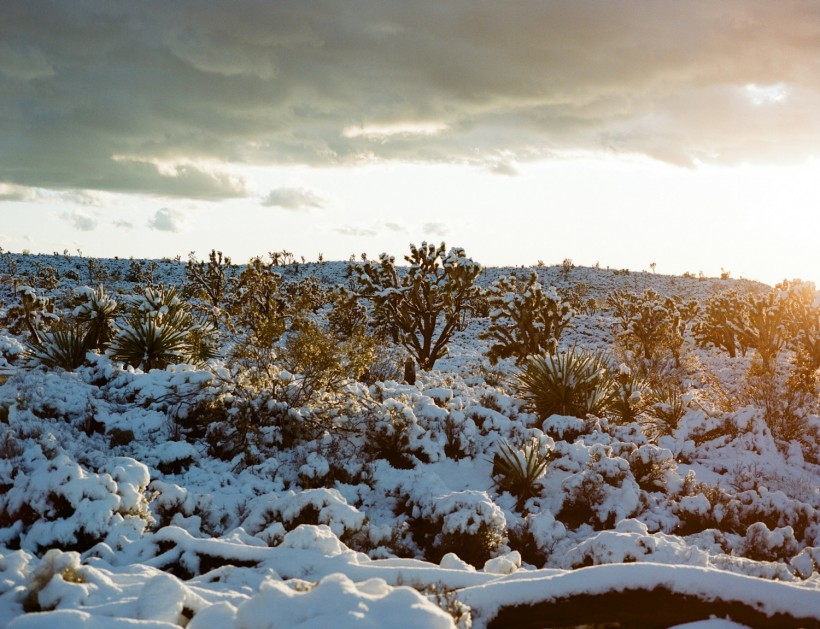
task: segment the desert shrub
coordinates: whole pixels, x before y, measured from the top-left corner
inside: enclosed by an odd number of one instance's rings
[[[163,369],[170,364],[181,363],[201,363],[217,355],[211,341],[215,331],[210,325],[195,318],[188,305],[180,300],[174,288],[148,289],[136,300],[132,311],[120,327],[109,348],[109,353],[113,359],[144,370]]]
[[[514,384],[518,394],[541,418],[547,418],[553,414],[574,416],[583,418],[589,415],[601,416],[609,406],[612,387],[612,380],[607,368],[607,362],[602,354],[585,352],[577,347],[556,355],[531,356],[522,370],[516,375]]]
[[[272,270],[272,265],[265,264],[259,257],[250,260],[238,277],[232,282],[226,310],[230,316],[230,325],[246,338],[246,343],[264,347],[271,347],[281,336],[287,328],[285,315],[286,305],[281,289],[282,280],[281,275]]]
[[[410,533],[428,561],[438,563],[445,554],[454,553],[460,558],[476,567],[481,567],[504,545],[506,534],[506,518],[501,510],[484,491],[467,490],[441,495],[406,500],[400,507],[400,511],[406,515]]]
[[[316,277],[310,276],[296,281],[287,282],[283,284],[282,289],[288,308],[288,314],[292,321],[299,321],[308,314],[315,313],[329,301],[330,297],[327,290],[323,287]]]
[[[562,482],[564,497],[561,509],[556,517],[573,530],[582,524],[589,524],[599,530],[613,527],[616,522],[635,515],[640,508],[640,490],[632,474],[629,462],[624,458],[613,454],[611,447],[597,444],[590,447],[588,461],[582,470],[571,475]]]
[[[536,273],[532,272],[526,284],[520,285],[514,277],[503,277],[494,283],[487,295],[490,307],[490,324],[488,330],[479,336],[493,342],[488,353],[490,364],[496,364],[499,358],[515,357],[517,364],[521,363],[529,356],[543,352],[552,353],[556,351],[561,334],[570,323],[572,312],[570,305],[561,301],[555,289],[544,290],[538,282]]]
[[[59,368],[69,371],[73,371],[84,363],[87,351],[85,341],[85,333],[79,325],[67,325],[42,334],[40,344],[29,346],[29,356],[33,363],[49,368]]]
[[[590,287],[586,282],[578,282],[568,287],[563,287],[557,291],[562,301],[568,303],[572,311],[577,313],[592,314],[597,308],[597,301],[593,298],[589,297]]]
[[[65,593],[64,588],[57,588],[55,592],[50,592],[48,587],[53,579],[59,579],[68,584],[81,584],[86,582],[84,571],[80,563],[80,554],[74,551],[64,552],[58,549],[51,549],[46,552],[37,568],[29,575],[27,588],[23,604],[23,610],[27,613],[46,611],[55,609],[60,601],[60,595],[54,593],[59,592]]]
[[[395,266],[395,258],[382,253],[379,263],[369,262],[351,267],[359,295],[370,300],[373,305],[375,326],[386,333],[394,341],[406,347],[422,369],[430,369],[445,352],[452,336],[463,323],[461,318],[467,311],[470,301],[479,292],[474,283],[481,270],[480,265],[467,257],[462,248],[454,248],[447,252],[444,242],[438,247],[423,242],[419,248],[411,244],[411,253],[404,258],[410,265],[401,276]]]
[[[363,452],[368,459],[383,459],[396,469],[410,469],[416,466],[418,456],[424,456],[414,442],[423,431],[411,409],[397,400],[387,399],[367,414],[363,448]]]
[[[547,466],[550,460],[551,440],[546,443],[540,443],[534,438],[519,448],[505,441],[501,442],[493,458],[493,482],[496,489],[499,493],[506,491],[516,498],[516,509],[522,511],[527,500],[540,495],[542,488],[539,481],[546,472]]]
[[[341,287],[332,294],[330,310],[327,315],[329,331],[337,338],[344,339],[349,337],[356,333],[366,331],[369,319],[365,307],[354,293],[346,288]]]
[[[250,534],[260,538],[271,546],[277,545],[282,539],[285,533],[294,529],[301,525],[327,525],[335,535],[344,541],[348,540],[365,526],[365,515],[349,504],[337,489],[320,488],[303,490],[299,492],[291,491],[277,497],[263,496],[255,500],[242,524],[243,528]]]
[[[59,274],[53,266],[48,265],[44,265],[38,262],[34,262],[34,270],[32,279],[37,287],[47,291],[55,290],[59,285]]]
[[[212,309],[217,310],[223,303],[234,267],[230,258],[215,250],[211,250],[208,261],[197,261],[194,252],[190,252],[186,270],[187,283],[185,287],[185,294],[200,299],[209,305]]]
[[[624,457],[628,462],[633,476],[641,489],[648,492],[657,491],[666,491],[668,476],[676,472],[677,464],[670,450],[651,444],[644,444],[639,446],[631,443],[631,447],[624,453]]]
[[[280,356],[280,364],[290,372],[299,375],[300,386],[305,390],[305,399],[309,399],[315,391],[338,391],[347,380],[356,380],[366,373],[375,357],[375,341],[361,331],[344,341],[339,342],[313,321],[305,320],[296,332],[291,332],[285,340]]]
[[[771,530],[762,522],[755,522],[748,527],[739,553],[750,559],[758,561],[784,561],[796,555],[800,546],[795,538],[792,526],[778,527]]]
[[[817,408],[818,401],[814,391],[801,386],[801,378],[795,376],[794,369],[790,372],[782,365],[774,363],[767,366],[761,361],[755,360],[751,365],[745,377],[741,400],[746,403],[761,409],[765,421],[775,438],[784,442],[796,440],[810,444],[812,437],[816,438],[816,429],[812,428],[809,418]]]

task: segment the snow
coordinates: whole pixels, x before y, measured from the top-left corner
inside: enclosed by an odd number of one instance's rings
[[[652,441],[638,423],[619,425],[609,418],[538,417],[525,408],[509,385],[516,368],[510,359],[489,366],[481,334],[489,319],[475,319],[453,337],[449,354],[411,385],[389,381],[349,387],[355,399],[342,407],[312,437],[283,446],[264,440],[273,427],[264,424],[252,458],[220,456],[221,442],[208,442],[210,416],[200,403],[222,401],[219,418],[230,417],[240,403],[222,358],[201,366],[177,365],[147,373],[112,363],[106,356],[90,353],[87,364],[73,372],[26,367],[22,358],[28,333],[0,330],[0,626],[24,627],[420,627],[486,627],[502,610],[576,596],[661,588],[707,602],[718,599],[754,609],[765,615],[786,614],[820,623],[820,473],[816,440],[778,441],[753,399],[721,408],[714,386],[738,397],[751,357],[731,358],[687,345],[685,414],[672,433]],[[625,276],[592,269],[572,269],[570,281],[556,268],[537,269],[539,283],[551,295],[581,280],[600,303],[612,289],[652,290],[702,301],[718,289],[712,282],[643,274]],[[537,480],[538,491],[520,509],[514,496],[495,490],[493,457],[502,442],[520,448],[533,440],[550,463]],[[575,317],[560,341],[560,347],[611,348],[615,318],[603,310]],[[316,275],[327,285],[345,284],[343,264],[301,265],[301,277]],[[60,295],[88,298],[92,291],[62,279],[54,302],[68,314],[78,306]],[[182,284],[185,265],[160,262],[156,275],[169,284]],[[741,626],[724,618],[703,619],[680,627],[726,629]],[[479,282],[486,287],[514,269],[484,269]],[[60,274],[81,264],[74,258],[49,258]],[[116,302],[131,303],[134,286],[120,282]],[[298,381],[302,375],[279,370],[276,387]],[[126,270],[128,261],[106,261],[109,271]],[[292,415],[300,421],[313,418],[307,406]],[[24,286],[24,294],[41,295],[38,287]],[[261,410],[253,421],[268,421]]]

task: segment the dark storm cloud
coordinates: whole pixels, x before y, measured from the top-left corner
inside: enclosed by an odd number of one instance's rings
[[[56,189],[81,188],[213,199],[247,195],[244,181],[219,167],[220,163],[329,165],[384,159],[469,162],[500,172],[514,172],[514,163],[565,151],[606,151],[643,154],[674,163],[800,160],[820,147],[820,8],[816,3],[761,0],[672,2],[572,0],[557,1],[391,0],[271,2],[267,0],[113,3],[102,0],[12,0],[4,3],[0,31],[0,182]]]

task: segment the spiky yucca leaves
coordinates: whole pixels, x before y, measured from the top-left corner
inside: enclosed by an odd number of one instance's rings
[[[493,458],[493,468],[492,475],[495,488],[500,493],[506,491],[516,498],[516,509],[522,511],[527,500],[540,495],[541,488],[538,481],[545,474],[550,458],[549,451],[545,451],[537,439],[532,438],[519,449],[505,440],[500,443],[498,449]]]
[[[686,405],[679,389],[672,385],[653,388],[649,397],[649,402],[646,414],[643,418],[642,425],[645,433],[649,439],[654,441],[663,436],[671,435],[677,427],[680,420],[686,412]]]
[[[114,322],[118,314],[118,303],[106,293],[104,287],[101,285],[90,294],[87,301],[76,308],[73,313],[77,322],[85,326],[84,344],[87,350],[95,349],[100,350],[105,348],[110,341],[114,333]]]
[[[633,373],[626,365],[622,365],[618,374],[614,376],[611,396],[608,411],[620,423],[626,424],[636,421],[645,409],[648,403],[647,394],[648,385],[643,379]]]
[[[113,359],[147,371],[151,369],[163,369],[173,363],[200,363],[216,355],[211,339],[216,331],[209,324],[196,320],[188,305],[177,297],[176,288],[161,288],[148,290],[135,303],[135,308],[111,343],[109,353]]]
[[[520,397],[543,419],[555,414],[584,418],[589,415],[600,416],[608,409],[611,400],[613,383],[607,368],[607,361],[602,354],[588,352],[575,347],[565,352],[555,355],[545,355],[530,357],[522,371],[515,378],[515,386]]]
[[[521,284],[513,277],[503,277],[493,284],[487,295],[490,307],[491,326],[479,336],[494,341],[489,351],[488,356],[491,364],[496,364],[499,358],[515,357],[517,364],[521,364],[528,356],[543,352],[554,352],[563,331],[569,324],[573,314],[569,304],[562,302],[554,288],[544,290],[538,281],[536,273],[532,272],[526,284]]]
[[[87,350],[84,339],[85,334],[82,328],[77,325],[58,328],[42,334],[39,345],[29,345],[29,357],[34,363],[50,368],[61,368],[67,371],[72,371],[82,365],[85,360]]]

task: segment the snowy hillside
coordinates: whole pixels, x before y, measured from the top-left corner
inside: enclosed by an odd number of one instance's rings
[[[624,626],[667,626],[714,618],[703,626],[820,626],[820,411],[817,391],[820,303],[812,286],[790,283],[774,289],[754,282],[570,267],[482,269],[443,356],[429,369],[406,373],[414,352],[379,330],[378,302],[408,289],[380,289],[366,299],[364,271],[350,273],[347,263],[307,263],[189,266],[179,261],[93,260],[68,256],[3,256],[0,268],[0,627],[543,627],[619,622]],[[526,321],[528,342],[553,349],[530,355],[500,342]],[[525,311],[536,296],[554,312],[550,334]],[[716,323],[721,307],[739,310],[729,324]],[[585,360],[596,367],[572,375]]]

